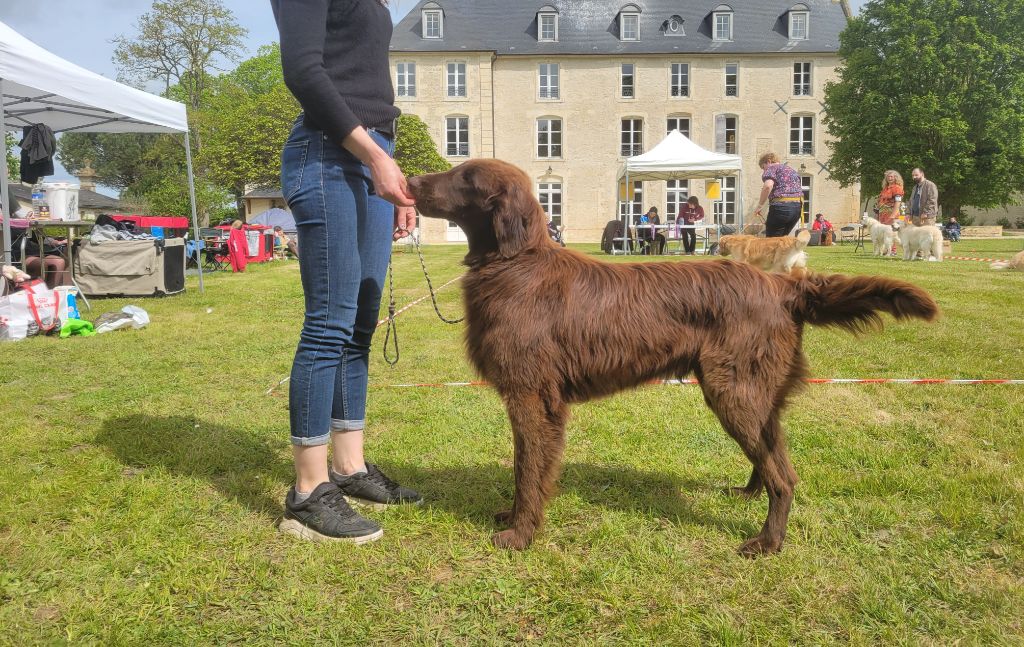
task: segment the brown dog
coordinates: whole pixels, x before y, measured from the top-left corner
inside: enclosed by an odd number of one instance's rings
[[[719,242],[719,253],[723,256],[731,256],[739,262],[743,262],[769,272],[789,273],[794,267],[801,268],[806,267],[806,255],[804,251],[810,239],[810,233],[803,228],[796,237],[788,236],[784,237],[764,238],[748,235],[730,235],[722,236]]]
[[[938,307],[926,292],[906,282],[880,277],[770,275],[749,266],[728,261],[611,264],[557,246],[547,237],[544,212],[532,194],[530,178],[515,166],[499,161],[476,159],[444,173],[411,178],[409,186],[423,215],[455,221],[468,235],[467,273],[463,281],[469,355],[479,373],[494,385],[504,401],[514,434],[515,497],[511,510],[496,517],[510,528],[493,536],[496,546],[524,549],[533,540],[558,477],[570,404],[604,396],[657,379],[697,374],[708,406],[754,465],[750,479],[740,493],[755,497],[767,486],[769,514],[760,534],[744,543],[740,550],[745,556],[776,552],[782,545],[797,477],[789,461],[779,417],[789,396],[808,373],[801,347],[803,324],[833,325],[855,331],[878,326],[880,310],[901,318],[935,319]]]

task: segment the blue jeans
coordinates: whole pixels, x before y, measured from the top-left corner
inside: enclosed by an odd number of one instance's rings
[[[299,119],[294,126],[282,152],[281,176],[283,193],[296,221],[301,279],[305,297],[305,318],[289,381],[291,442],[298,446],[326,445],[332,431],[350,431],[364,429],[370,344],[378,319],[382,289],[391,252],[394,206],[375,194],[369,170],[350,152],[329,140],[322,132],[305,127]],[[370,135],[388,154],[393,154],[393,141],[372,130]]]
[[[765,234],[766,238],[788,236],[800,222],[802,210],[802,202],[781,202],[770,204],[765,223],[766,230]]]

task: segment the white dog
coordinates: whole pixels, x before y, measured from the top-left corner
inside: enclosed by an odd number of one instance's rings
[[[941,231],[937,225],[915,226],[910,221],[897,225],[899,239],[904,251],[904,260],[915,260],[919,252],[925,258],[930,261],[943,261],[943,241]]]
[[[862,219],[862,225],[869,227],[870,235],[873,245],[874,256],[888,256],[892,255],[892,250],[895,238],[895,234],[891,225],[886,225],[873,218],[865,215]]]

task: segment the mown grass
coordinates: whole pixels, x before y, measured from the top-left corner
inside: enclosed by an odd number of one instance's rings
[[[457,326],[445,326],[425,302],[399,318],[402,359],[393,369],[374,348],[367,453],[390,473],[427,495],[426,506],[375,513],[387,531],[383,540],[366,547],[302,544],[273,529],[290,479],[286,388],[266,392],[288,374],[303,301],[294,262],[207,277],[206,292],[142,302],[154,320],[149,328],[84,339],[36,339],[0,347],[0,408],[4,421],[0,460],[0,638],[5,643],[488,644],[531,640],[547,644],[1021,644],[1024,640],[1024,386],[811,386],[797,399],[783,420],[800,478],[784,552],[751,562],[734,554],[739,542],[759,529],[767,504],[723,497],[720,486],[743,483],[750,467],[691,387],[649,387],[574,409],[559,497],[550,506],[547,525],[528,552],[508,553],[490,547],[491,514],[506,505],[512,492],[510,431],[498,398],[486,388],[396,389],[391,384],[470,379]],[[884,333],[858,338],[819,328],[806,333],[806,350],[816,377],[1024,378],[1023,273],[993,272],[982,262],[909,263],[872,258],[847,246],[811,249],[816,270],[899,275],[932,291],[944,310],[939,323],[888,325]],[[395,257],[398,305],[426,293],[414,253]],[[458,247],[426,249],[435,285],[461,273]],[[955,249],[1009,257],[1022,240],[963,242]],[[458,290],[442,291],[441,307],[460,313]],[[129,301],[96,300],[92,316]]]

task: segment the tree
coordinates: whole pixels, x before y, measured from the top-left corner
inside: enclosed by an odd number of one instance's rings
[[[88,159],[96,171],[102,184],[122,192],[129,191],[140,183],[148,174],[161,174],[173,161],[163,160],[150,153],[154,148],[160,146],[163,140],[177,138],[170,135],[119,133],[115,134],[70,132],[62,135],[58,141],[57,156],[62,165],[72,173],[81,170]],[[164,146],[159,150],[174,150]]]
[[[280,152],[300,107],[285,86],[281,69],[279,47],[274,45],[261,48],[257,56],[244,62],[235,70],[214,80],[210,85],[210,93],[197,120],[204,144],[199,160],[209,180],[221,185],[234,195],[239,207],[247,186],[273,186],[279,184]]]
[[[417,116],[409,114],[402,114],[398,120],[398,135],[396,143],[395,159],[403,173],[409,177],[448,170],[452,166],[437,152],[437,147],[430,135],[426,124]]]
[[[12,133],[5,133],[5,147],[7,172],[9,178],[15,178],[19,177],[20,167],[20,160],[13,152],[13,148],[16,144],[16,139]]]
[[[152,11],[144,14],[138,20],[137,33],[134,37],[120,36],[114,39],[116,46],[113,60],[119,68],[119,76],[122,80],[143,84],[156,80],[162,81],[166,93],[171,94],[172,87],[177,86],[185,103],[194,111],[200,107],[210,73],[217,70],[220,59],[237,60],[244,47],[244,39],[248,31],[238,24],[232,12],[219,0],[156,0],[152,6]]]
[[[846,186],[860,180],[870,193],[879,185],[884,170],[894,168],[906,175],[917,165],[939,186],[941,204],[946,215],[957,215],[964,204],[987,208],[1011,203],[1024,188],[1024,175],[1018,172],[1024,164],[1024,33],[1021,29],[1024,0],[872,0],[841,34],[839,55],[844,59],[836,82],[826,84],[824,121],[832,137],[831,176]]]

